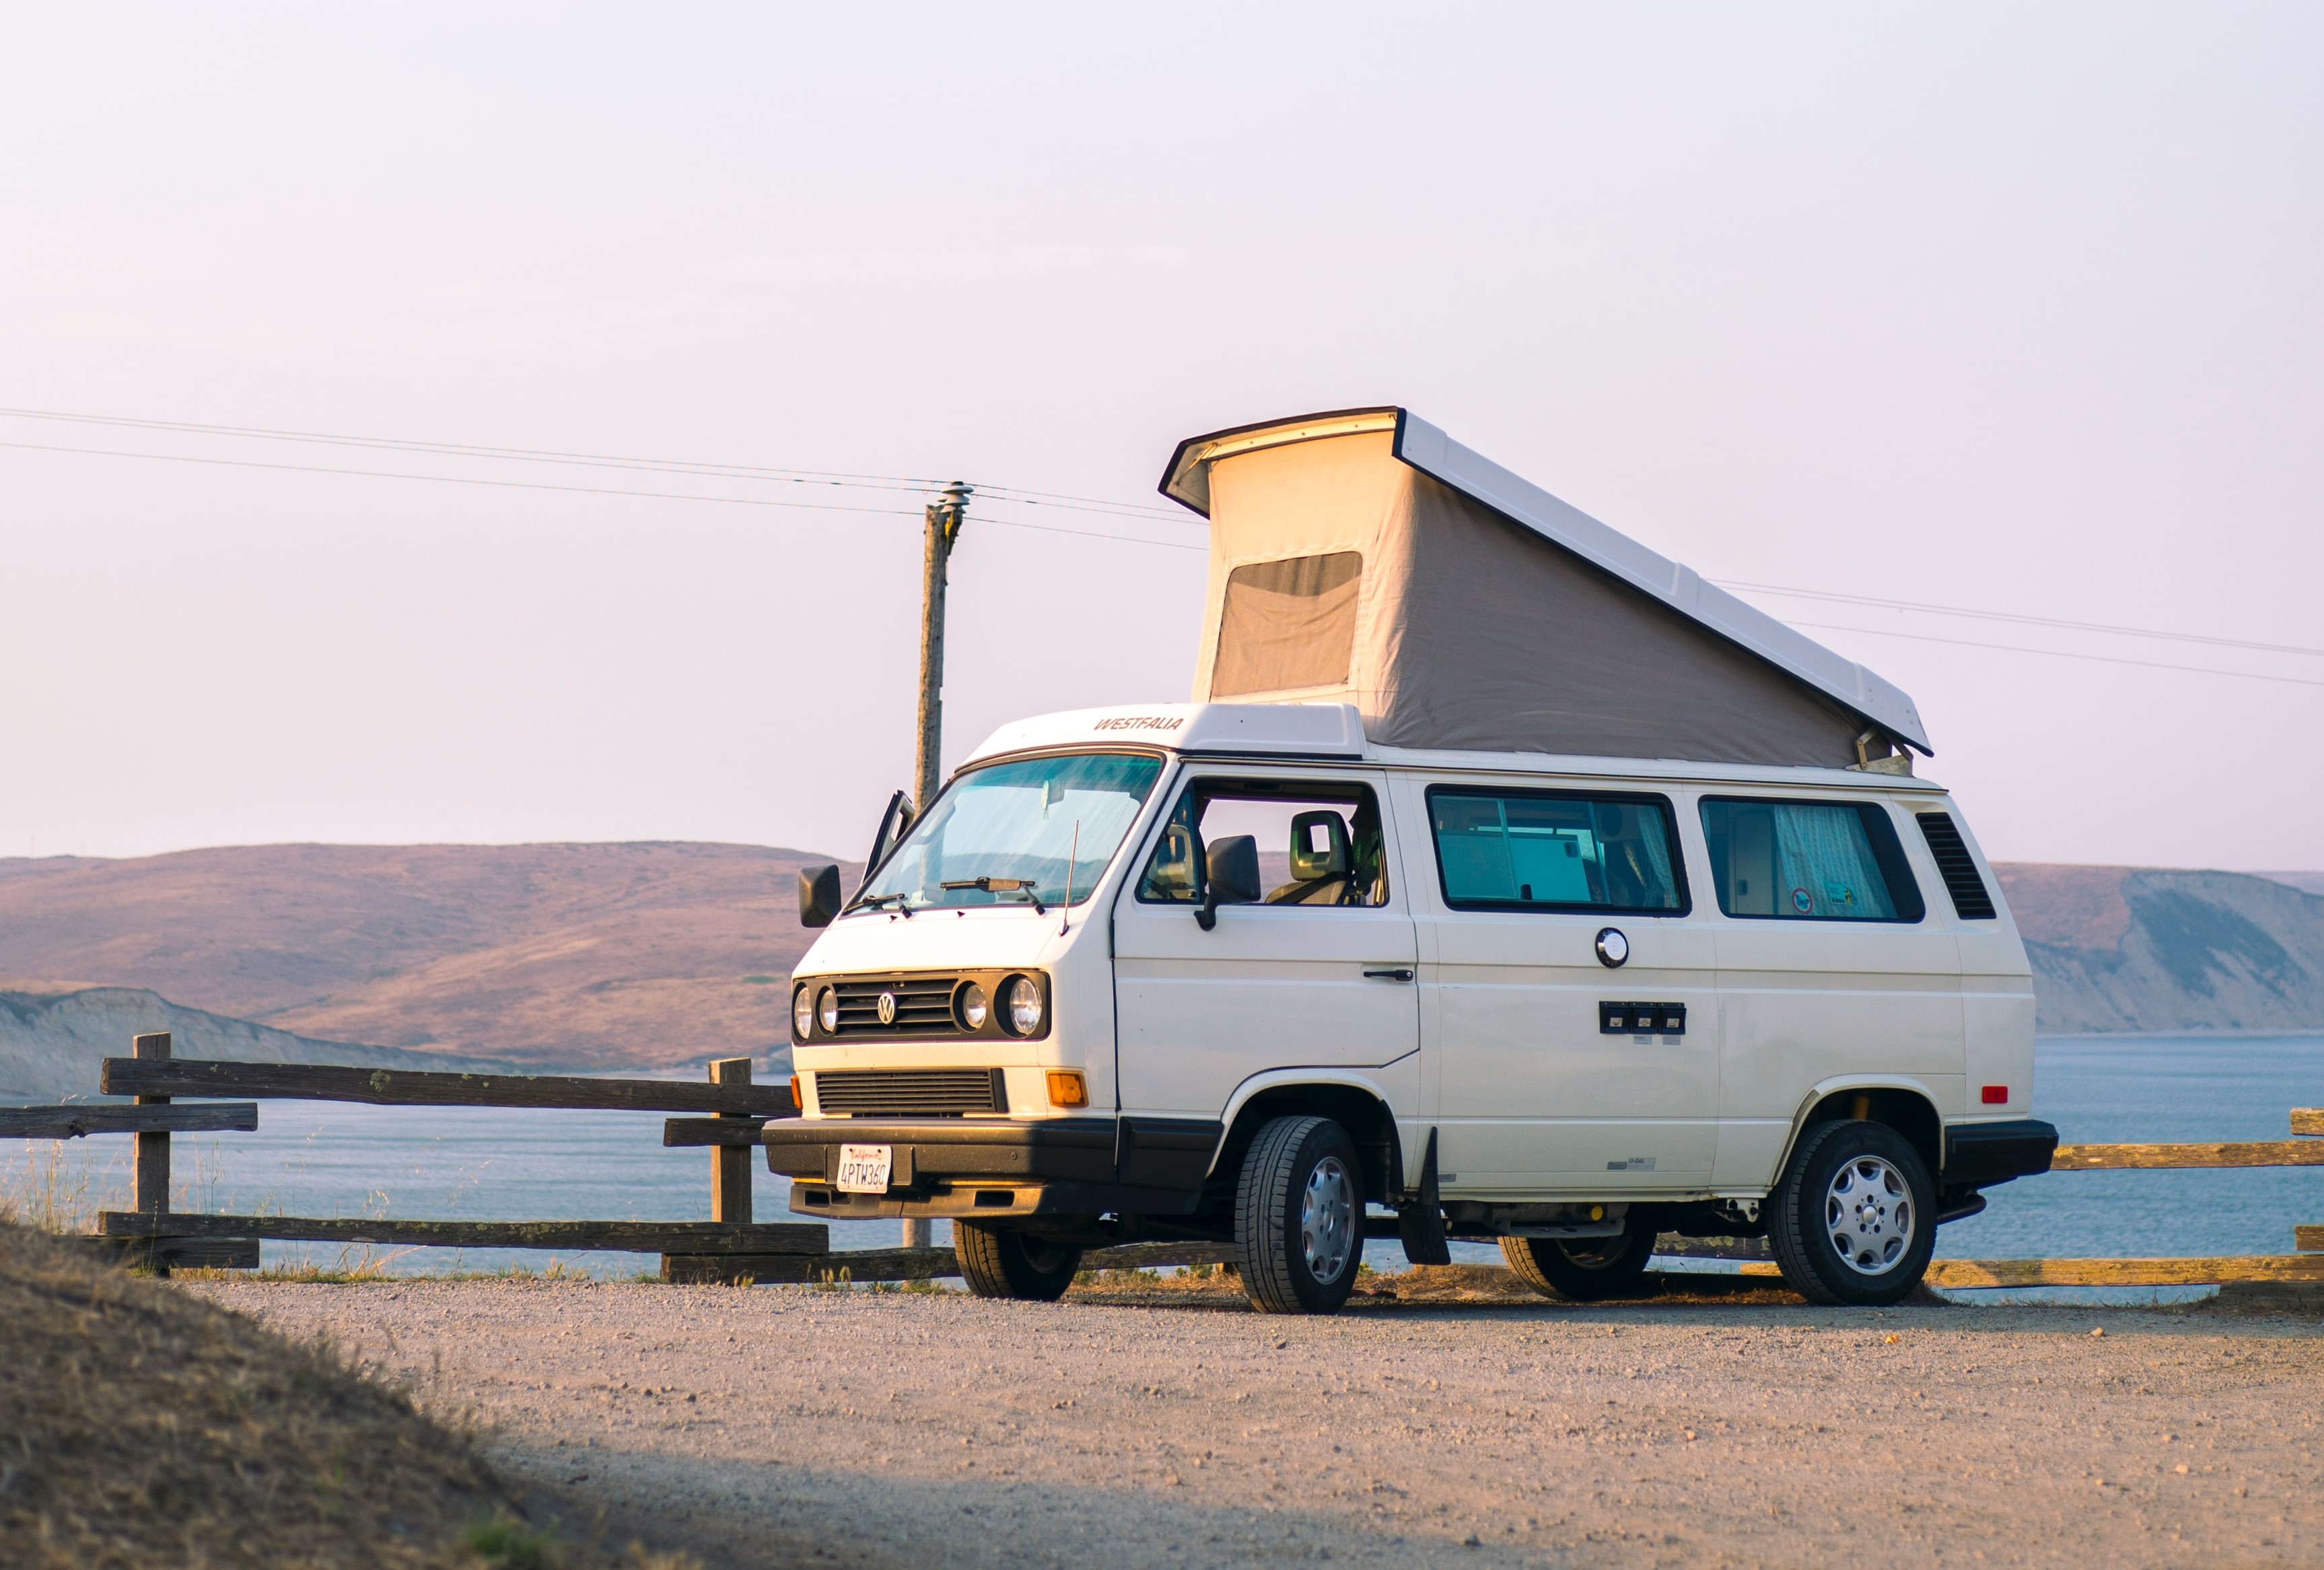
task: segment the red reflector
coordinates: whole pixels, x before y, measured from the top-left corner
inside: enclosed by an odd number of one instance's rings
[[[1982,1102],[1986,1104],[2006,1104],[2009,1099],[2008,1086],[2003,1085],[1988,1085],[1982,1086]]]

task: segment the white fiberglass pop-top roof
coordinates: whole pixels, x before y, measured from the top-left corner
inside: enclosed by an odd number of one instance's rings
[[[1071,711],[1028,718],[1002,726],[974,749],[964,763],[1008,753],[1108,743],[1142,743],[1183,752],[1239,752],[1262,755],[1357,758],[1366,754],[1366,742],[1360,716],[1353,706],[1332,704],[1288,705],[1163,704]]]
[[[1159,489],[1205,518],[1211,513],[1211,465],[1270,448],[1343,437],[1392,433],[1395,458],[1560,547],[1884,728],[1923,753],[1932,752],[1921,719],[1909,696],[1885,679],[1673,562],[1465,447],[1402,407],[1387,407],[1325,413],[1214,432],[1179,443]]]

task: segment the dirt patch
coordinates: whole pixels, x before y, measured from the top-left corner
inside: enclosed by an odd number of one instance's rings
[[[594,1551],[556,1551],[519,1497],[495,1477],[465,1435],[423,1413],[406,1391],[355,1370],[310,1329],[293,1341],[187,1293],[96,1263],[23,1228],[0,1228],[0,1560],[13,1566],[308,1565],[464,1566],[600,1563]]]
[[[299,1334],[321,1329],[472,1399],[489,1421],[493,1464],[570,1504],[640,1522],[646,1539],[732,1570],[789,1565],[1154,1567],[1328,1560],[1387,1567],[2102,1563],[2116,1566],[2317,1563],[2324,1556],[2323,1336],[2315,1324],[2140,1310],[1941,1306],[1839,1311],[1753,1297],[1590,1306],[1507,1294],[1496,1270],[1454,1269],[1381,1279],[1334,1318],[1255,1314],[1227,1278],[1094,1277],[1056,1304],[982,1302],[957,1292],[415,1279],[344,1286],[221,1282],[194,1288]]]

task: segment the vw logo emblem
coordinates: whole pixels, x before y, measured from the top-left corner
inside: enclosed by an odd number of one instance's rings
[[[890,1025],[894,1023],[897,1012],[897,999],[893,991],[882,991],[877,1001],[877,1015],[881,1025]]]

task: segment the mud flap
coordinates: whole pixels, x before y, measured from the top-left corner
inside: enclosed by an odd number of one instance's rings
[[[1445,1265],[1452,1262],[1439,1195],[1437,1167],[1437,1132],[1431,1128],[1416,1191],[1407,1196],[1398,1208],[1398,1238],[1407,1260],[1414,1265]]]

